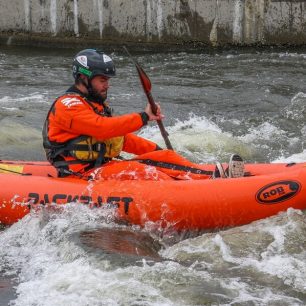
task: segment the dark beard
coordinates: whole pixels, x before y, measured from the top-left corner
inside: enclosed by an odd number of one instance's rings
[[[87,98],[92,101],[95,102],[100,103],[98,104],[102,104],[106,101],[107,97],[107,94],[102,96],[102,95],[98,93],[92,88],[91,87],[88,91],[88,95]]]

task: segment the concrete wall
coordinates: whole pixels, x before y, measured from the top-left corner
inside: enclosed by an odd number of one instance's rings
[[[213,45],[236,44],[242,45],[259,44],[306,44],[306,0],[148,0],[0,0],[0,31],[3,36],[7,35],[11,40],[19,36],[12,35],[18,33],[30,34],[31,36],[56,38],[67,37],[117,41],[148,42],[186,42],[197,41]]]

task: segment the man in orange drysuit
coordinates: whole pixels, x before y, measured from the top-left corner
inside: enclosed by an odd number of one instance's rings
[[[123,151],[139,155],[160,149],[156,144],[132,133],[135,132],[152,120],[160,120],[163,116],[158,105],[157,115],[154,115],[149,104],[145,108],[144,112],[112,117],[111,109],[106,102],[109,85],[109,79],[115,75],[115,67],[111,58],[103,52],[93,49],[86,49],[76,55],[73,62],[73,76],[75,80],[75,84],[67,90],[65,94],[56,99],[49,111],[43,129],[43,144],[48,159],[57,169],[60,176],[65,176],[70,174],[83,173],[88,170],[98,167],[117,156]]]
[[[152,120],[159,120],[163,118],[159,105],[155,116],[148,103],[144,112],[112,117],[111,109],[106,102],[109,79],[115,75],[115,67],[111,58],[103,52],[93,49],[86,49],[77,54],[73,62],[73,76],[75,80],[75,84],[67,90],[65,94],[56,99],[49,111],[43,129],[43,145],[47,155],[47,159],[57,168],[59,176],[80,175],[89,170],[101,166],[117,156],[123,151],[139,155],[152,152],[160,149],[156,144],[132,133],[135,132]],[[153,156],[146,160],[136,159],[140,162],[154,166],[171,177],[178,178],[182,176],[194,179],[200,179],[214,177],[228,177],[219,162],[215,171],[207,171],[198,165],[192,163],[172,151],[164,151],[154,155],[157,160],[152,160]],[[236,177],[243,176],[243,162],[240,156],[233,155],[229,164],[229,177]],[[166,162],[160,163],[160,158]],[[230,169],[235,169],[236,173]]]

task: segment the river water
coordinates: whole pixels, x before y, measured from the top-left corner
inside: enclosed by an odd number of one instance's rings
[[[103,211],[99,212],[71,203],[61,212],[44,211],[26,216],[22,221],[0,231],[0,305],[38,306],[67,305],[306,305],[306,222],[305,211],[289,210],[276,216],[237,228],[207,233],[165,233],[153,231],[149,225],[145,228],[127,227],[109,222]],[[251,49],[217,50],[168,50],[136,52],[136,57],[151,79],[153,96],[160,102],[166,117],[164,122],[174,148],[186,157],[197,162],[227,161],[232,152],[237,152],[248,162],[301,162],[306,160],[306,50]],[[71,84],[71,58],[79,50],[65,49],[47,49],[0,46],[0,159],[44,160],[41,135],[41,127],[52,101]],[[118,76],[111,81],[109,99],[117,114],[144,110],[145,100],[134,66],[125,54],[117,47],[105,49],[112,55],[117,67]],[[156,125],[151,124],[139,133],[164,147]]]

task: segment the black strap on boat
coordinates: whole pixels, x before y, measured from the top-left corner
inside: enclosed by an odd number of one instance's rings
[[[58,177],[62,177],[60,178],[66,177],[72,175],[76,176],[83,179],[89,180],[89,178],[90,177],[86,176],[80,172],[73,171],[69,169],[69,165],[74,165],[72,164],[78,165],[83,164],[84,166],[83,171],[86,171],[93,168],[93,166],[92,161],[85,161],[75,160],[67,161],[63,160],[60,160],[53,162],[53,164],[52,164],[56,169],[58,173]]]
[[[57,168],[61,167],[65,167],[71,165],[89,165],[89,166],[88,170],[92,168],[96,168],[101,166],[101,165],[106,163],[110,161],[112,159],[110,158],[104,158],[104,155],[103,150],[99,155],[97,160],[58,160],[53,162],[52,165]]]
[[[104,163],[105,163],[106,160],[104,156],[105,156],[106,151],[106,147],[105,143],[102,143],[100,147],[100,148],[97,159],[96,160],[94,166],[95,168],[99,167]]]
[[[195,174],[206,175],[212,175],[213,173],[213,171],[211,171],[200,169],[193,167],[180,165],[167,162],[164,162],[147,159],[132,159],[134,160],[144,164],[156,167],[164,168],[168,169],[181,171],[188,172]]]
[[[86,165],[87,164],[92,163],[92,161],[78,160],[72,160],[68,161],[64,160],[57,160],[59,161],[55,161],[51,164],[57,168],[60,167],[64,167],[70,165],[82,164]]]
[[[60,177],[66,177],[72,175],[76,176],[82,179],[89,180],[91,179],[91,176],[86,176],[79,172],[77,172],[67,169],[63,168],[59,168],[57,169],[60,175]]]

